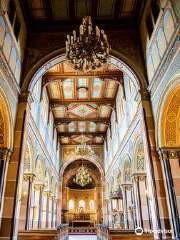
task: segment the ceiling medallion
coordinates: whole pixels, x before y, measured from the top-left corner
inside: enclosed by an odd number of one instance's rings
[[[85,139],[83,135],[82,136],[81,144],[76,147],[75,152],[76,155],[86,156],[90,157],[90,156],[94,155],[94,151],[92,150],[90,146],[85,143]]]
[[[88,184],[92,182],[92,178],[91,178],[87,168],[83,166],[83,162],[82,165],[79,169],[78,169],[74,179],[73,178],[73,182],[81,186],[82,187],[83,187]]]
[[[76,89],[80,92],[78,93],[84,93],[88,91],[88,88],[83,86],[79,87]]]
[[[110,46],[107,39],[107,35],[104,32],[104,30],[100,30],[97,25],[94,29],[92,26],[91,17],[87,16],[83,18],[82,25],[80,25],[79,32],[79,37],[77,37],[76,31],[73,31],[73,36],[67,35],[66,48],[66,57],[69,62],[73,65],[75,70],[85,71],[96,70],[99,68],[108,61],[109,57],[109,54]]]

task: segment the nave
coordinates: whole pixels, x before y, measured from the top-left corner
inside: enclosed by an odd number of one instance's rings
[[[66,240],[97,237],[97,240],[138,239],[180,239],[180,66],[180,0],[25,0],[0,0],[0,240]]]

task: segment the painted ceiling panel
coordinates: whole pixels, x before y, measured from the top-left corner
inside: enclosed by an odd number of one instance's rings
[[[78,90],[78,98],[81,99],[86,99],[87,97],[88,91],[86,90],[87,86],[87,79],[85,78],[79,78],[78,81],[78,88],[81,88],[79,89]]]
[[[110,108],[107,106],[101,106],[100,111],[100,115],[98,116],[103,118],[104,116],[104,118],[109,117],[111,109],[110,111]]]
[[[53,83],[48,86],[48,91],[49,89],[48,93],[49,91],[49,95],[51,99],[60,99],[61,97],[59,86],[59,83],[57,82],[55,82]]]
[[[68,19],[68,4],[67,0],[51,0],[51,4],[52,8],[53,16],[55,20],[64,20]]]
[[[95,78],[93,79],[92,90],[92,98],[100,98],[101,96],[102,84],[103,84],[101,80],[99,78]]]
[[[79,122],[78,125],[79,125],[78,128],[79,132],[85,132],[86,130],[86,123],[84,122]]]
[[[96,124],[94,122],[90,122],[89,125],[89,132],[95,132],[96,130]]]
[[[83,135],[83,140],[82,140],[82,136],[79,136],[72,139],[79,143],[82,143],[82,141],[86,142],[90,141],[92,139],[90,137],[84,136]]]
[[[76,117],[82,117],[80,118],[86,117],[90,114],[93,114],[95,111],[96,110],[87,105],[83,104],[79,104],[77,105],[76,105],[68,111],[70,112],[68,113],[72,113],[76,115],[78,116]]]
[[[113,18],[114,10],[114,6],[115,0],[99,0],[98,3],[98,18]]]
[[[61,143],[66,144],[70,143],[69,142],[69,138],[67,137],[63,138],[62,137]]]
[[[72,79],[68,79],[64,81],[63,80],[63,85],[64,99],[73,99],[74,96],[72,95],[74,95],[73,92],[74,83],[73,83]]]
[[[68,128],[69,132],[75,132],[76,126],[75,122],[70,122],[72,123],[68,124]]]
[[[134,14],[136,10],[137,0],[122,0],[121,3],[120,12],[119,16],[122,17],[134,17]]]
[[[96,144],[97,143],[103,143],[103,138],[97,137],[95,139]]]
[[[75,15],[77,19],[82,18],[87,15],[88,15],[86,8],[86,4],[84,0],[78,0],[74,1],[75,3]],[[88,13],[89,11],[90,13],[91,8],[90,10],[90,0],[87,0]]]
[[[108,81],[108,85],[107,85],[105,94],[105,98],[114,98],[116,93],[116,87],[117,89],[116,84],[116,83],[112,81]]]
[[[98,130],[101,132],[105,131],[106,129],[106,125],[104,124],[99,124],[98,126]]]
[[[55,108],[53,112],[54,112],[55,118],[65,118],[66,114],[66,107],[62,106]]]
[[[57,127],[57,128],[59,132],[65,132],[66,130],[66,124],[62,124]]]

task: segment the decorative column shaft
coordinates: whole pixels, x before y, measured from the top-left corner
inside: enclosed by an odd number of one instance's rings
[[[175,239],[180,239],[180,223],[178,210],[176,197],[175,190],[172,173],[171,171],[172,171],[170,164],[170,159],[174,159],[177,154],[177,152],[172,149],[168,149],[162,148],[163,149],[159,149],[160,157],[162,161],[163,161],[166,178],[166,180],[168,192],[170,204],[171,209],[172,219],[174,229],[174,233]],[[180,154],[180,149],[179,152]]]
[[[35,184],[34,187],[35,192],[38,191],[39,193],[37,201],[38,200],[38,202],[37,202],[39,207],[38,210],[38,215],[37,228],[39,229],[41,228],[42,214],[42,201],[43,193],[44,185],[42,184]]]
[[[32,184],[35,178],[35,175],[33,174],[24,174],[23,179],[24,177],[24,182],[28,182],[28,189],[27,202],[26,215],[25,230],[29,230],[30,228],[30,218],[31,208],[32,202],[31,204],[32,190]]]
[[[133,175],[134,186],[136,197],[137,202],[136,207],[138,211],[138,223],[139,227],[143,228],[142,214],[141,203],[140,195],[139,186],[139,180],[138,175],[133,174],[135,175]]]
[[[44,191],[44,195],[45,195],[47,199],[46,200],[46,225],[45,225],[47,229],[49,226],[49,203],[50,191],[46,191],[45,193]]]
[[[5,175],[6,165],[9,160],[10,154],[11,153],[9,149],[5,148],[0,148],[0,165],[1,163],[0,168],[0,213],[1,211],[3,198],[4,186]]]
[[[58,199],[55,200],[56,206],[56,211],[55,209],[56,214],[55,217],[56,215],[55,222],[55,227],[59,226],[58,225]]]
[[[124,209],[124,217],[125,225],[125,229],[129,229],[128,217],[127,206],[127,197],[126,188],[125,184],[122,184],[123,193],[123,197]]]
[[[52,210],[51,215],[52,213],[51,224],[51,228],[55,227],[54,226],[54,205],[55,197],[53,196],[51,196],[52,200]]]
[[[132,188],[131,192],[131,196],[133,211],[133,218],[134,228],[138,227],[137,226],[136,212],[136,206],[134,196],[134,189]]]

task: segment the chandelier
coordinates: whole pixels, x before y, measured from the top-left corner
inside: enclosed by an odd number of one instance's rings
[[[73,178],[73,182],[81,186],[82,187],[83,187],[88,184],[92,182],[92,177],[91,179],[89,172],[88,174],[88,170],[87,168],[83,166],[83,162],[82,165],[78,170],[76,174],[74,180]]]
[[[80,25],[79,30],[79,36],[77,36],[76,31],[73,31],[73,36],[67,35],[66,48],[66,57],[69,62],[73,65],[75,70],[86,71],[92,70],[96,70],[96,68],[99,68],[108,61],[109,57],[109,53],[110,47],[107,39],[107,35],[105,34],[104,30],[100,30],[97,25],[94,29],[92,26],[91,17],[87,16],[83,18],[82,25]]]
[[[89,157],[93,155],[94,153],[94,152],[89,145],[87,145],[84,141],[84,137],[82,134],[82,140],[81,144],[76,147],[75,152],[76,155],[87,156]]]

